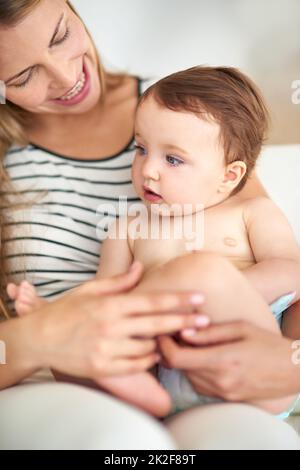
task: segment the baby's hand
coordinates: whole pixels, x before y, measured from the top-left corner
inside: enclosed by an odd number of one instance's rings
[[[19,286],[13,283],[8,284],[7,289],[8,296],[15,301],[15,309],[18,315],[21,316],[25,315],[35,309],[41,306],[44,302],[43,300],[39,299],[36,293],[35,287],[27,281],[23,281]]]

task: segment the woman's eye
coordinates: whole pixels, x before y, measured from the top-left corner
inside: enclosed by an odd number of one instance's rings
[[[178,165],[183,164],[183,161],[175,157],[171,156],[166,156],[166,161],[172,166],[180,166]]]
[[[26,80],[21,83],[11,85],[17,88],[25,87],[29,82],[30,81],[35,70],[36,69],[32,69]],[[67,28],[65,33],[63,37],[55,42],[53,45],[54,46],[62,44],[63,42],[67,40],[67,39],[70,35],[70,30],[71,29]]]
[[[32,68],[26,80],[22,82],[17,84],[13,84],[12,86],[18,88],[20,88],[26,86],[26,85],[31,79],[34,72],[34,68],[33,70]]]
[[[64,42],[70,35],[70,30],[71,29],[67,28],[65,33],[63,37],[60,39],[56,40],[53,44],[54,45],[58,45]]]
[[[146,150],[145,149],[145,148],[139,145],[135,144],[134,146],[136,150],[136,152],[140,154],[145,155]]]

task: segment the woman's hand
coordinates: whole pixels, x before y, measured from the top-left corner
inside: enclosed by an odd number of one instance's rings
[[[152,367],[159,359],[156,342],[153,338],[160,334],[170,334],[185,328],[193,327],[201,321],[201,315],[192,312],[202,303],[202,297],[198,292],[182,293],[162,293],[140,294],[128,292],[139,280],[142,270],[141,265],[135,264],[128,273],[105,280],[93,280],[74,290],[56,301],[52,302],[19,320],[31,322],[32,336],[30,347],[35,358],[39,357],[39,366],[52,368],[62,373],[79,377],[84,377],[97,381],[102,376],[136,373]]]
[[[202,394],[219,397],[229,401],[250,401],[282,397],[288,395],[300,393],[300,341],[296,342],[265,330],[245,322],[234,322],[232,323],[213,325],[203,330],[190,330],[181,333],[181,337],[187,344],[180,345],[169,337],[162,337],[158,339],[159,346],[167,365],[173,368],[183,369],[196,391]]]

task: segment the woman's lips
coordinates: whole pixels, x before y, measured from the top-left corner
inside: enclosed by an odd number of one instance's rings
[[[72,98],[68,100],[56,99],[55,99],[51,101],[55,103],[64,106],[72,106],[77,104],[81,102],[86,98],[90,91],[91,87],[91,80],[89,72],[84,62],[83,64],[83,72],[85,76],[85,82],[83,87],[81,90],[77,95]]]

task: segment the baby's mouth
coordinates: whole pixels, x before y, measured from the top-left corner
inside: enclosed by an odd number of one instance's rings
[[[156,193],[152,190],[146,186],[143,186],[144,196],[145,199],[150,202],[157,202],[162,199],[162,196],[160,194]]]

